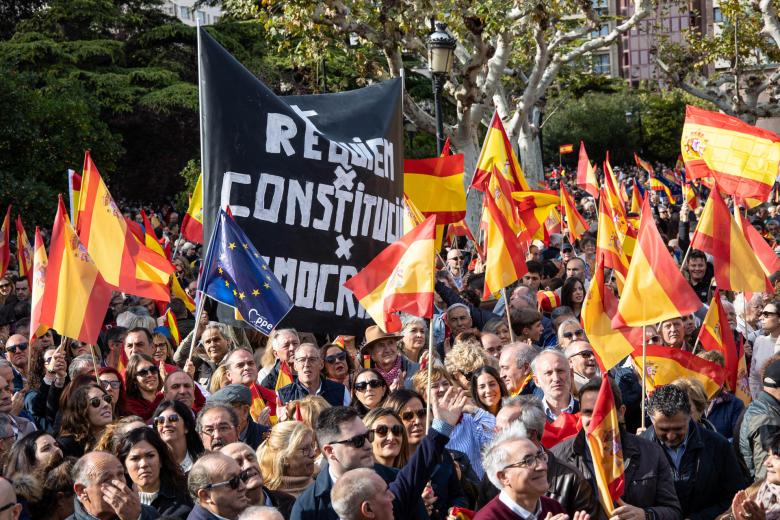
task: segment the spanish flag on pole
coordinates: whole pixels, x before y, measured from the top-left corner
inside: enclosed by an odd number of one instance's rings
[[[702,213],[691,242],[691,247],[699,249],[712,255],[717,286],[723,290],[759,292],[771,290],[771,285],[756,255],[729,211],[716,186],[712,191]]]
[[[638,240],[628,271],[618,306],[618,311],[612,322],[616,327],[654,324],[664,320],[693,313],[701,307],[701,302],[693,290],[680,273],[661,238],[655,225],[649,203],[649,197],[644,198]]]
[[[628,273],[629,261],[624,251],[620,237],[617,232],[611,210],[608,204],[608,196],[602,195],[599,200],[599,210],[597,240],[597,257],[603,259],[604,266],[612,269],[619,274],[620,286],[621,290],[626,276]],[[603,186],[601,191],[604,192]]]
[[[639,214],[641,213],[642,197],[638,186],[635,181],[632,188],[632,195],[631,200],[630,213]]]
[[[68,175],[68,188],[70,208],[70,215],[72,222],[76,222],[76,214],[78,210],[81,187],[82,177],[72,169],[68,169],[67,173]]]
[[[598,180],[596,175],[594,166],[590,163],[583,140],[580,142],[579,157],[577,171],[577,185],[595,198],[598,198],[599,190]]]
[[[772,248],[753,225],[740,213],[740,217],[737,222],[751,248],[758,258],[765,274],[769,276],[780,269],[780,260]]]
[[[294,380],[290,367],[286,361],[280,361],[280,368],[275,385],[275,392],[287,385],[292,384]],[[277,399],[278,404],[281,405],[284,403]]]
[[[729,325],[727,315],[722,305],[719,289],[716,287],[707,313],[700,329],[697,341],[705,351],[717,351],[724,355],[726,380],[732,392],[737,389],[737,377],[739,361],[737,347]]]
[[[189,312],[194,313],[196,307],[195,302],[192,297],[189,296],[182,287],[180,282],[174,272],[171,276],[171,297],[180,299],[184,302],[185,306]]]
[[[745,123],[737,118],[716,112],[709,111],[692,106],[686,106],[686,116],[681,139],[681,150],[686,169],[686,179],[712,177],[725,192],[747,202],[752,207],[768,199],[778,173],[780,162],[780,136],[772,132]]]
[[[171,337],[174,343],[174,347],[178,347],[181,342],[181,335],[178,327],[178,323],[176,318],[174,314],[169,307],[164,314],[164,321],[165,325],[168,329],[170,331]]]
[[[203,176],[202,172],[197,181],[192,195],[190,199],[189,206],[182,220],[181,229],[182,236],[187,240],[194,243],[203,244],[203,190],[202,188]]]
[[[694,187],[689,183],[687,182],[682,185],[682,191],[684,200],[687,204],[689,208],[693,210],[699,207],[699,203],[698,196]]]
[[[609,377],[605,375],[602,379],[601,385],[586,434],[587,443],[593,463],[594,475],[596,481],[599,499],[608,517],[612,516],[615,502],[623,495],[624,485],[624,465],[618,416],[611,388]]]
[[[71,225],[61,196],[60,195],[57,214],[53,225],[48,264],[44,280],[45,286],[41,303],[40,323],[56,330],[61,335],[91,344],[96,344],[112,294],[111,287],[104,280],[88,251],[81,243]]]
[[[656,387],[668,384],[679,378],[695,379],[702,383],[708,398],[712,398],[721,388],[725,380],[725,369],[719,365],[708,361],[681,349],[660,345],[646,345],[646,352],[647,356],[646,383],[648,392],[652,392]],[[635,350],[632,357],[640,372],[643,370],[642,359],[642,350],[641,346]]]
[[[395,332],[401,329],[400,319],[396,313],[403,312],[416,316],[427,318],[432,316],[434,275],[434,241],[436,217],[431,216],[413,230],[386,248],[378,255],[359,273],[344,283],[344,287],[352,291],[360,303],[379,326],[387,332]]]
[[[637,155],[639,154],[634,153],[634,158],[636,163],[638,167],[643,168],[650,176],[654,176],[654,170],[652,166],[649,162],[642,159]]]
[[[544,235],[545,223],[551,215],[557,208],[560,202],[559,194],[552,190],[532,190],[528,191],[512,192],[511,195],[515,202],[516,213],[523,227],[522,232],[525,239],[529,241],[536,239],[542,239]]]
[[[41,315],[43,298],[46,279],[46,272],[48,265],[47,255],[43,240],[40,232],[40,228],[36,227],[35,234],[35,244],[33,258],[33,266],[31,274],[32,284],[31,293],[30,342],[34,341],[34,338],[39,337],[44,334],[49,327],[41,324]]]
[[[11,255],[10,250],[10,221],[11,205],[9,205],[1,227],[0,228],[0,278],[4,275],[8,269]]]
[[[458,154],[424,159],[404,160],[404,193],[414,204],[425,217],[436,215],[438,224],[451,224],[464,218],[466,214],[466,198],[463,184],[464,176],[464,154]]]
[[[33,250],[28,239],[22,223],[21,217],[17,216],[15,223],[16,229],[17,260],[19,273],[20,276],[26,276],[29,288],[32,289],[32,276],[31,276],[33,264]]]
[[[578,211],[570,193],[566,190],[565,185],[561,182],[560,189],[560,205],[562,206],[569,233],[573,240],[578,240],[589,229],[586,221]]]
[[[487,132],[472,181],[471,187],[479,191],[485,191],[492,175],[494,168],[498,170],[510,185],[512,191],[526,191],[530,189],[522,171],[520,164],[510,142],[499,115],[495,111],[490,126]]]

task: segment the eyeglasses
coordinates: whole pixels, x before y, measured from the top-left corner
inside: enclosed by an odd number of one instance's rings
[[[145,377],[151,374],[151,375],[155,375],[159,374],[159,368],[156,366],[150,366],[143,369],[137,370],[136,375],[136,376]]]
[[[373,442],[374,438],[374,431],[369,429],[366,433],[358,435],[348,439],[340,441],[334,441],[329,444],[342,444],[351,446],[357,449],[359,449],[363,447],[366,441]]]
[[[210,427],[202,428],[201,433],[209,437],[213,437],[215,433],[224,434],[234,429],[234,426],[222,423],[214,427]]]
[[[6,352],[13,353],[11,354],[16,353],[17,349],[21,351],[26,351],[29,345],[27,342],[23,342],[25,343],[20,343],[15,345],[9,346],[6,347]]]
[[[780,313],[768,311],[763,311],[760,313],[760,317],[765,318],[771,316],[780,316]]]
[[[408,422],[412,421],[415,416],[419,419],[424,419],[427,415],[425,409],[420,409],[411,411],[404,412],[401,416],[402,420]]]
[[[584,330],[582,329],[578,329],[572,332],[563,332],[562,336],[567,339],[571,339],[575,337],[579,338],[584,336],[585,334]]]
[[[4,506],[0,507],[0,512],[3,512],[15,506],[18,502],[14,502],[7,504]]]
[[[206,485],[201,489],[210,489],[223,486],[227,486],[234,490],[238,489],[240,482],[245,482],[248,478],[248,470],[243,470],[238,474],[231,478],[225,481],[220,482]]]
[[[373,380],[355,383],[354,387],[357,392],[365,392],[369,386],[374,389],[386,387],[386,382],[381,379],[371,379]]]
[[[9,283],[4,283],[6,284],[0,284],[0,289],[7,289],[12,287],[13,286]]]
[[[654,335],[647,339],[647,343],[650,344],[661,344],[662,338],[658,335]]]
[[[530,455],[515,463],[505,466],[502,471],[512,468],[523,468],[525,469],[534,467],[538,462],[547,463],[548,459],[548,455],[544,450],[540,450],[534,455]]]
[[[173,424],[177,423],[180,419],[179,415],[175,413],[172,413],[166,416],[161,415],[154,418],[154,422],[155,426],[158,426],[165,423],[167,421]]]
[[[308,357],[304,358],[296,358],[294,359],[295,363],[297,363],[301,365],[313,365],[320,361],[320,358],[316,357]]]
[[[116,390],[120,388],[121,386],[121,381],[117,380],[100,380],[101,383],[104,388],[108,390],[108,389],[112,389]]]
[[[387,425],[380,425],[375,428],[371,431],[383,438],[387,436],[390,431],[394,436],[399,437],[403,435],[404,427],[398,424],[396,424],[389,428]]]
[[[584,350],[582,351],[577,353],[570,356],[570,358],[576,357],[579,356],[583,357],[585,359],[589,359],[594,357],[594,353],[592,351],[588,350]]]
[[[156,351],[157,350],[166,350],[167,348],[167,344],[165,343],[157,343],[153,345]]]
[[[462,260],[465,258],[462,256],[455,256],[457,257],[451,257],[447,259],[449,260]]]
[[[329,355],[324,358],[325,362],[329,364],[333,364],[337,362],[346,360],[346,356],[347,356],[346,352],[340,352],[340,353],[333,355]]]
[[[101,406],[101,400],[108,404],[112,404],[113,400],[112,395],[106,394],[101,397],[94,397],[89,400],[90,406],[96,409]]]

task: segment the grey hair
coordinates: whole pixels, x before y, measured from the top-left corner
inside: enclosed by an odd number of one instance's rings
[[[209,321],[201,334],[201,336],[208,330],[213,329],[217,329],[224,339],[230,342],[231,338],[229,331],[226,325],[220,322],[214,321]]]
[[[12,417],[8,414],[4,413],[0,413],[0,430],[6,433],[14,434],[15,432],[14,428],[15,422]]]
[[[426,333],[428,329],[427,326],[427,322],[422,318],[403,313],[401,316],[402,327],[401,334],[406,334],[408,328],[416,324],[420,324]]]
[[[453,310],[458,308],[462,308],[466,310],[470,315],[470,310],[468,306],[462,303],[455,303],[449,306],[448,306],[445,312],[448,317],[449,313]]]
[[[196,421],[196,431],[201,434],[202,426],[202,417],[209,411],[215,409],[219,409],[227,411],[230,417],[230,421],[237,429],[239,424],[239,419],[237,414],[233,407],[225,403],[219,402],[207,402],[198,414]]]
[[[198,495],[198,491],[211,484],[211,472],[208,463],[213,460],[223,460],[230,457],[220,452],[211,452],[205,454],[198,459],[193,466],[190,471],[187,478],[187,489],[192,499],[197,503],[199,502]]]
[[[79,374],[91,370],[93,367],[93,360],[91,356],[86,354],[81,354],[83,355],[78,356],[72,360],[70,365],[68,368],[68,373],[70,380],[74,380]]]
[[[284,520],[283,516],[276,507],[262,506],[253,506],[244,510],[237,518],[237,520]]]
[[[274,330],[271,334],[270,340],[272,345],[274,345],[278,337],[283,334],[294,334],[300,342],[300,336],[297,330],[293,328],[285,328],[283,329],[278,329]]]
[[[117,325],[127,328],[128,330],[140,327],[145,328],[151,331],[157,326],[156,320],[149,315],[148,310],[144,307],[131,307],[131,309],[138,309],[138,313],[128,309],[117,316]]]
[[[93,459],[97,456],[107,456],[112,458],[116,458],[112,453],[105,451],[94,451],[87,453],[76,461],[71,470],[71,476],[75,484],[81,484],[88,487],[96,476],[96,472]]]
[[[530,366],[534,359],[539,355],[540,351],[535,346],[522,342],[511,342],[502,348],[502,356],[504,352],[515,353],[514,356],[517,368],[522,368],[527,365]]]
[[[249,353],[254,358],[254,353],[248,349],[243,347],[237,347],[226,354],[221,363],[226,369],[230,369],[230,359],[233,354],[237,352],[242,351]]]
[[[496,434],[493,440],[484,449],[482,455],[482,464],[486,474],[493,485],[499,490],[504,487],[497,476],[510,462],[512,455],[509,450],[505,449],[504,445],[513,442],[524,440],[530,440],[526,428],[522,422],[515,422],[497,434]]]
[[[580,321],[573,317],[565,319],[558,327],[557,334],[559,345],[562,336],[564,327],[569,324],[573,324],[580,328]]]
[[[332,501],[331,503],[334,510],[341,520],[357,520],[361,518],[360,509],[361,504],[377,494],[378,490],[376,484],[376,479],[371,476],[378,477],[377,473],[373,469],[363,468],[348,471],[338,479],[331,492]]]
[[[545,349],[537,356],[530,362],[532,372],[535,377],[539,377],[537,366],[539,357],[548,354],[557,357],[563,361],[568,368],[568,360],[563,352],[557,349]]]
[[[532,395],[520,395],[512,397],[505,397],[502,401],[502,408],[516,408],[520,409],[520,414],[514,422],[518,422],[524,425],[527,435],[531,430],[537,434],[539,439],[542,437],[546,423],[546,417],[541,400],[537,397]]]

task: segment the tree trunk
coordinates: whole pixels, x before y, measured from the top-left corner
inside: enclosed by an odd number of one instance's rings
[[[528,182],[531,189],[538,189],[544,180],[544,167],[540,140],[538,136],[538,132],[532,130],[526,131],[522,127],[518,137],[519,158],[522,164],[523,172]]]
[[[452,144],[458,152],[464,154],[464,184],[468,194],[467,201],[467,211],[466,222],[476,238],[477,236],[482,208],[482,193],[476,190],[469,190],[481,149],[475,132],[466,132],[465,136],[453,139]],[[465,132],[457,132],[460,137]]]

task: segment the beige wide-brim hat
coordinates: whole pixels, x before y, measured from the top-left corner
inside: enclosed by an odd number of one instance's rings
[[[376,342],[389,338],[399,340],[404,336],[396,333],[386,333],[378,325],[372,325],[365,330],[365,342],[361,348],[361,355],[370,354],[371,349]]]

